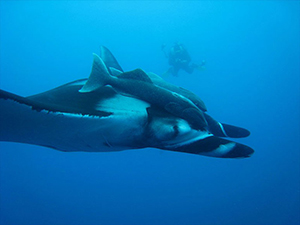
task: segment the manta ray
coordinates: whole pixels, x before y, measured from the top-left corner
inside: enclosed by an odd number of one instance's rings
[[[223,158],[246,158],[255,153],[253,149],[245,145],[226,139],[247,137],[251,134],[247,129],[219,122],[207,114],[207,109],[204,103],[197,95],[183,88],[170,84],[154,73],[147,73],[140,69],[124,72],[112,53],[102,45],[100,55],[95,54],[92,68],[89,78],[74,81],[45,92],[27,97],[22,97],[0,89],[0,141],[25,143],[42,146],[65,152],[81,151],[86,152],[105,152],[149,148]]]

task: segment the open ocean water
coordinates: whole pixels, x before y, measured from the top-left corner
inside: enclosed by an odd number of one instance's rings
[[[223,159],[150,149],[136,150],[108,153],[66,153],[43,147],[23,144],[0,142],[0,225],[23,225],[27,224],[46,225],[107,225],[111,224],[146,225],[158,224],[171,225],[208,225],[212,224],[229,225],[295,225],[300,224],[300,84],[300,1],[294,1],[0,1],[0,88],[22,96],[26,96],[45,91],[74,80],[88,77],[91,69],[93,52],[99,53],[99,46],[104,45],[110,49],[125,71],[141,68],[162,75],[168,68],[168,62],[160,48],[163,43],[168,50],[176,41],[183,43],[188,50],[194,62],[206,61],[206,69],[189,74],[181,71],[178,77],[169,76],[164,79],[192,91],[203,99],[210,115],[222,122],[247,128],[252,132],[249,138],[235,140],[251,147],[256,151],[252,157],[245,159]]]

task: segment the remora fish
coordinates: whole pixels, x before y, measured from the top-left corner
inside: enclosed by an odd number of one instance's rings
[[[227,137],[238,138],[250,136],[250,132],[248,130],[238,127],[218,122],[211,117],[206,113],[207,109],[203,101],[196,95],[192,92],[181,87],[179,87],[165,81],[159,76],[151,72],[147,74],[153,83],[158,86],[179,94],[185,97],[193,102],[204,114],[206,121],[208,124],[208,128],[210,132],[219,137]],[[101,46],[100,51],[101,57],[107,68],[109,68],[110,75],[118,76],[123,73],[123,70],[111,52],[105,46]]]
[[[120,74],[118,77],[110,75],[105,64],[99,56],[94,53],[94,61],[90,77],[84,86],[80,90],[80,92],[90,92],[104,86],[109,85],[119,93],[123,93],[128,94],[150,103],[155,106],[163,108],[172,114],[186,120],[196,129],[203,130],[207,125],[202,111],[188,99],[179,94],[154,85],[151,80],[143,70],[137,69],[133,71]]]

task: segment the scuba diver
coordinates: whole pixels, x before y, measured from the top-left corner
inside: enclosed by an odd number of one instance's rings
[[[168,61],[171,66],[165,74],[170,74],[170,73],[174,76],[178,76],[178,71],[181,69],[185,71],[190,74],[193,73],[193,72],[195,68],[200,69],[204,68],[205,61],[203,60],[201,64],[202,65],[199,65],[195,63],[191,63],[191,58],[189,54],[182,44],[176,41],[175,45],[170,48],[169,56],[165,51],[165,49],[166,45],[164,43],[161,48],[161,49],[164,53]]]

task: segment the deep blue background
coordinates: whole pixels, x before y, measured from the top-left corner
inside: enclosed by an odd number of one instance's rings
[[[74,80],[89,77],[93,52],[99,53],[99,45],[105,45],[111,50],[125,70],[139,68],[161,74],[168,69],[167,61],[160,49],[161,43],[166,43],[168,49],[176,40],[184,43],[196,63],[206,59],[206,71],[196,71],[191,75],[181,72],[178,78],[170,77],[165,78],[171,83],[185,87],[200,96],[205,102],[211,115],[220,121],[248,128],[252,132],[249,138],[237,140],[255,149],[255,154],[250,159],[220,159],[151,149],[127,151],[114,153],[65,153],[41,147],[14,143],[0,143],[0,224],[202,224],[299,224],[300,187],[299,182],[300,168],[300,105],[300,5],[299,1],[248,1],[150,2],[50,1],[41,2],[0,1],[0,88],[24,96],[44,91]]]

